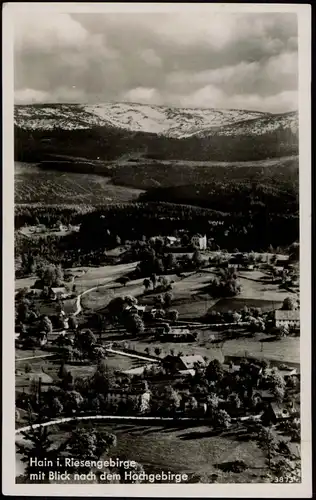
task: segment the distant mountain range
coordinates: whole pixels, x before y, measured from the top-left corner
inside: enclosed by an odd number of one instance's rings
[[[260,134],[281,128],[289,128],[295,133],[298,127],[297,113],[293,112],[282,114],[275,114],[242,110],[216,109],[179,108],[131,103],[115,103],[109,102],[95,105],[77,104],[59,104],[15,105],[15,125],[26,130],[51,130],[57,128],[64,130],[88,130],[95,127],[111,127],[136,132],[152,133],[169,137],[180,138],[190,137],[195,135],[201,137],[217,134],[229,135],[255,133]]]
[[[40,161],[50,159],[56,155],[77,157],[93,160],[111,161],[123,158],[132,157],[152,158],[160,160],[221,161],[250,161],[298,154],[298,112],[275,114],[241,110],[172,108],[168,107],[128,103],[115,103],[109,102],[95,105],[75,104],[36,104],[15,106],[15,149],[16,159],[22,161]]]

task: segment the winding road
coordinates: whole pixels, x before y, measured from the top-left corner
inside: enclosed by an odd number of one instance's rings
[[[75,421],[86,420],[92,420],[96,419],[99,420],[103,419],[112,420],[118,420],[120,421],[129,420],[165,422],[170,421],[200,421],[201,419],[189,417],[177,417],[176,419],[172,417],[140,416],[126,416],[104,415],[90,415],[86,416],[81,416],[67,417],[53,420],[46,422],[26,426],[15,430],[15,434],[18,435],[23,432],[30,430],[32,428],[46,427],[59,424],[64,423]]]
[[[56,419],[46,422],[26,426],[15,430],[15,435],[18,435],[31,429],[32,428],[46,427],[74,421],[89,420],[110,420],[125,421],[132,420],[161,423],[162,422],[175,422],[179,421],[184,422],[202,422],[204,417],[169,417],[147,416],[133,416],[101,415],[86,415],[84,416],[79,416],[67,417]],[[242,417],[238,419],[232,419],[232,421],[245,421],[251,419],[259,420],[263,414],[261,413],[257,415],[249,416]]]

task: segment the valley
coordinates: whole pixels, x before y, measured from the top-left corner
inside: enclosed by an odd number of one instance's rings
[[[274,441],[290,448],[297,442],[300,398],[299,237],[297,113],[274,114],[229,110],[181,109],[120,103],[108,103],[100,105],[39,105],[15,107],[15,327],[16,433],[35,418],[51,427],[55,443],[77,433],[79,441],[100,433],[113,433],[117,456],[131,458],[136,449],[140,468],[152,473],[163,467],[171,471],[188,473],[188,482],[264,482],[271,469],[257,435],[271,431]],[[289,414],[287,422],[279,418],[273,407],[280,404]],[[24,483],[26,472],[17,452],[17,469]],[[278,316],[293,317],[295,322],[278,323]],[[299,455],[289,454],[299,470]],[[196,464],[197,452],[202,459]]]

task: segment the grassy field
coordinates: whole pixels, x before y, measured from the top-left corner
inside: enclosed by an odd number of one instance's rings
[[[140,336],[136,338],[125,334],[121,334],[121,341],[126,340],[128,344],[140,353],[145,353],[145,349],[149,347],[151,355],[158,346],[161,350],[161,357],[166,356],[172,349],[176,355],[181,352],[184,354],[199,354],[210,361],[215,358],[223,362],[225,355],[230,355],[243,356],[247,355],[261,358],[296,362],[300,363],[300,339],[295,337],[288,337],[281,340],[274,340],[271,336],[264,334],[256,334],[256,337],[243,336],[225,341],[224,345],[213,343],[209,340],[209,336],[213,333],[210,331],[199,332],[197,342],[183,342],[161,341],[152,337],[145,335]],[[102,340],[107,340],[107,336],[103,335]],[[109,335],[108,339],[113,339],[113,335]],[[120,335],[116,335],[116,342]]]
[[[143,190],[127,187],[117,186],[110,184],[110,178],[92,174],[77,173],[48,170],[44,170],[34,165],[15,162],[15,203],[68,203],[103,204],[117,202],[126,202],[137,198]]]
[[[169,278],[174,281],[172,290],[173,298],[171,307],[179,310],[179,319],[193,318],[197,319],[213,308],[217,310],[241,310],[245,305],[260,307],[265,310],[278,308],[289,292],[279,289],[277,284],[264,283],[264,274],[258,271],[241,274],[242,292],[237,298],[214,300],[204,291],[212,277],[216,275],[210,270],[188,274],[183,280],[173,275]],[[186,353],[198,353],[211,359],[215,358],[222,359],[224,355],[244,355],[246,351],[253,356],[299,362],[299,338],[290,337],[277,341],[268,336],[258,335],[252,338],[246,336],[226,341],[222,349],[211,343],[209,339],[210,331],[206,333],[200,333],[196,343],[161,342],[147,335],[134,339],[128,336],[127,341],[135,342],[135,347],[143,353],[146,347],[153,349],[159,346],[167,354],[172,349]],[[155,294],[144,295],[143,278],[131,281],[125,287],[117,283],[117,279],[134,269],[137,263],[89,268],[78,268],[70,270],[76,276],[75,281],[79,293],[86,292],[80,300],[85,314],[105,308],[109,301],[116,296],[131,295],[138,297],[140,303],[153,304]],[[17,280],[17,286],[25,286],[30,280]],[[126,362],[119,362],[119,369],[126,369]],[[74,301],[69,301],[71,309],[74,305]],[[114,366],[116,362],[110,362]]]
[[[144,467],[149,472],[171,471],[175,473],[187,473],[193,483],[201,477],[211,480],[211,474],[217,474],[220,482],[247,482],[254,479],[253,474],[257,477],[264,472],[265,464],[265,459],[255,443],[249,441],[242,443],[234,440],[233,436],[214,436],[208,427],[197,427],[182,429],[163,427],[147,427],[132,425],[119,425],[106,428],[117,435],[118,441],[116,452],[118,456],[124,456],[130,459],[136,458]],[[249,465],[256,463],[256,470],[251,469],[243,474],[224,474],[215,466],[224,462],[243,459]]]
[[[110,284],[114,285],[118,285],[115,281],[120,277],[130,272],[135,269],[137,262],[129,264],[110,265],[97,267],[88,267],[72,268],[68,270],[72,272],[71,273],[78,276],[75,280],[75,282],[77,289],[80,293],[86,290],[97,286]]]
[[[213,431],[207,426],[188,426],[181,428],[169,425],[162,425],[104,424],[95,422],[93,425],[115,434],[117,438],[117,446],[112,453],[112,457],[128,460],[135,460],[144,466],[145,473],[156,473],[167,472],[187,474],[191,483],[202,482],[237,483],[258,482],[262,481],[262,477],[267,471],[266,460],[264,454],[253,441],[242,439],[242,428],[233,428],[218,434]],[[243,460],[249,467],[246,471],[239,473],[223,472],[219,466],[235,460]],[[56,441],[66,438],[65,431],[61,432],[57,428]],[[109,458],[107,454],[103,459]],[[18,467],[19,473],[22,467]]]
[[[280,308],[282,304],[282,299],[281,301],[267,300],[252,298],[241,298],[228,298],[221,299],[214,304],[210,309],[221,312],[225,312],[237,310],[241,310],[245,306],[249,308],[253,307],[260,308],[263,312],[272,310]],[[289,294],[285,295],[288,296]]]

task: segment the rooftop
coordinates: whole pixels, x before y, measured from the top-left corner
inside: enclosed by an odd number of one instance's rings
[[[270,402],[271,406],[275,414],[275,415],[280,417],[289,415],[289,410],[285,404],[274,402]]]
[[[38,382],[41,378],[41,382],[44,384],[52,384],[54,381],[54,379],[49,375],[43,372],[38,372],[40,373],[34,373],[29,376],[29,380]]]
[[[298,310],[285,310],[279,309],[275,311],[275,319],[278,320],[297,320],[297,322],[300,318],[300,311]]]
[[[64,287],[52,287],[51,289],[53,292],[57,294],[58,293],[68,293],[67,289]]]
[[[142,306],[135,304],[131,305],[129,305],[125,307],[126,312],[127,311],[132,309],[136,309],[140,311],[144,311],[146,310],[146,306]]]
[[[193,369],[196,362],[197,363],[201,363],[199,364],[205,365],[205,362],[202,356],[200,355],[183,355],[185,356],[181,356],[180,359],[186,367],[188,369]]]
[[[274,396],[269,389],[259,389],[255,391],[255,394],[260,396],[263,399],[273,399],[274,397]]]

